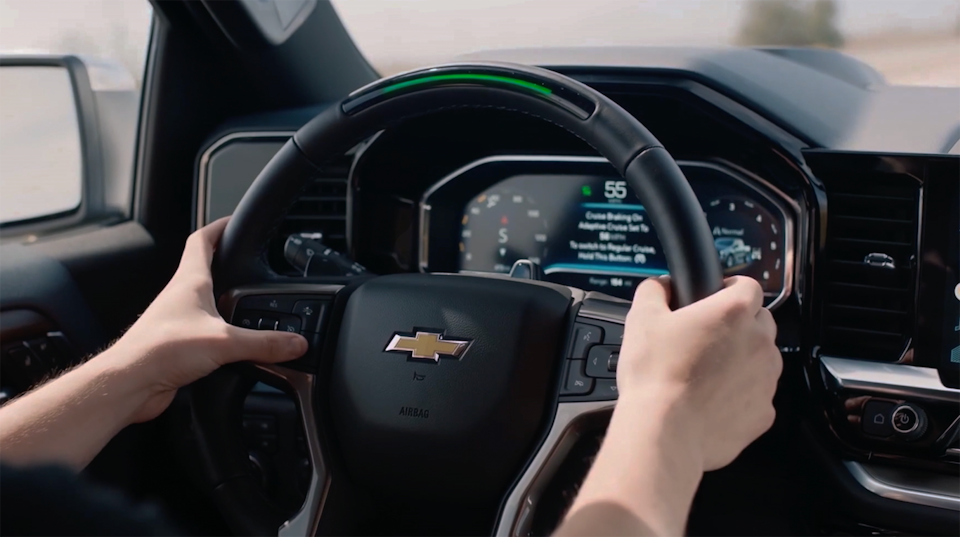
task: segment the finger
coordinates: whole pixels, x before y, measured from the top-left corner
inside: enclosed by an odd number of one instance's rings
[[[265,363],[272,363],[288,361],[301,357],[307,352],[308,344],[305,338],[295,333],[253,330],[230,326],[228,330],[230,344],[227,349],[222,363],[228,363],[247,360]]]
[[[783,366],[783,360],[776,343],[777,326],[772,314],[768,309],[761,308],[756,317],[759,329],[768,343],[769,352],[763,353],[767,360],[764,366],[768,368],[771,380],[769,396],[772,398],[775,393],[777,382],[782,372]]]
[[[765,308],[761,308],[757,313],[756,316],[762,332],[770,341],[775,342],[778,328],[771,312]]]
[[[636,308],[642,313],[647,314],[654,312],[670,312],[670,308],[669,304],[672,292],[671,289],[670,279],[666,277],[659,278],[647,278],[638,286],[634,296],[632,308]]]
[[[210,223],[192,233],[187,239],[180,265],[181,270],[200,270],[209,271],[216,245],[221,237],[230,217],[227,216]]]
[[[759,283],[753,278],[738,275],[727,278],[724,282],[725,288],[717,293],[717,295],[726,294],[729,299],[739,302],[749,314],[754,315],[763,307],[763,292]]]

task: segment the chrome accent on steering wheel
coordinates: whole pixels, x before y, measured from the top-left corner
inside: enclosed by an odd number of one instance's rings
[[[287,383],[292,389],[302,418],[311,466],[311,480],[304,502],[299,511],[278,529],[278,536],[286,537],[315,535],[330,483],[330,475],[321,449],[315,411],[314,391],[316,380],[316,375],[291,369],[275,364],[256,364],[257,368]]]
[[[496,530],[495,536],[515,536],[528,535],[534,509],[551,477],[585,430],[601,421],[616,406],[616,401],[559,403],[553,424],[547,437],[540,449],[515,486],[504,505]]]

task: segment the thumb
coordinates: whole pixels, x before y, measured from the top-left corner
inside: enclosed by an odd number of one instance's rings
[[[648,314],[656,312],[669,312],[670,308],[669,304],[671,296],[670,278],[665,277],[647,278],[637,287],[634,297],[631,309],[635,307],[644,314]]]
[[[272,363],[288,361],[304,356],[308,349],[308,343],[304,337],[294,333],[252,330],[231,326],[228,329],[230,333],[231,351],[225,363],[248,360],[265,363]]]

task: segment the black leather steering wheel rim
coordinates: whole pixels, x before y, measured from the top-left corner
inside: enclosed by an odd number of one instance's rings
[[[319,166],[373,134],[403,120],[458,108],[498,109],[531,115],[559,126],[585,141],[611,162],[644,203],[660,239],[672,277],[675,304],[681,307],[714,293],[722,287],[722,274],[709,228],[696,197],[675,161],[656,139],[638,120],[604,95],[583,84],[554,72],[534,67],[497,63],[453,64],[399,75],[357,90],[341,103],[327,109],[300,129],[269,162],[241,200],[221,239],[214,265],[214,281],[220,291],[237,285],[284,280],[268,267],[263,253],[285,214]],[[434,79],[425,83],[402,86],[426,79]],[[549,94],[531,88],[540,86]]]
[[[398,75],[361,88],[302,127],[265,167],[240,202],[224,232],[213,263],[214,285],[218,295],[237,286],[295,281],[271,271],[266,261],[265,251],[284,216],[321,165],[375,133],[406,119],[461,108],[506,110],[533,116],[561,127],[585,141],[611,162],[642,200],[660,239],[672,278],[674,306],[683,307],[722,289],[722,273],[711,234],[700,204],[674,159],[639,121],[607,97],[585,85],[557,73],[535,67],[498,63],[451,64]],[[241,533],[260,534],[277,524],[269,509],[260,507],[266,499],[253,491],[243,456],[217,456],[218,451],[237,449],[239,443],[223,415],[222,401],[243,401],[234,393],[242,384],[225,372],[219,382],[216,375],[202,382],[202,391],[195,395],[193,404],[221,411],[194,410],[195,432],[204,453],[204,465],[215,483],[215,497],[219,506],[230,511],[231,527]],[[230,502],[244,507],[228,509]]]

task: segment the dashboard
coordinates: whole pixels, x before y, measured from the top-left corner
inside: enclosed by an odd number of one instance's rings
[[[798,59],[738,50],[726,55],[701,57],[696,52],[630,67],[645,55],[559,51],[543,60],[535,50],[500,59],[550,66],[597,88],[640,120],[676,158],[703,208],[724,273],[750,276],[760,282],[778,328],[777,342],[786,364],[778,396],[778,423],[784,423],[763,474],[773,473],[778,481],[758,484],[756,490],[788,490],[778,472],[795,464],[798,474],[785,478],[802,488],[814,467],[839,479],[807,491],[846,491],[827,503],[869,513],[872,525],[914,531],[919,514],[942,527],[954,527],[960,503],[955,484],[960,461],[958,309],[958,257],[960,149],[956,134],[956,92],[910,91],[922,104],[910,105],[911,122],[890,103],[901,103],[905,89],[876,87],[856,78],[856,70],[818,72]],[[574,136],[541,121],[496,110],[449,110],[437,115],[408,119],[360,144],[323,170],[290,211],[266,257],[274,271],[294,276],[283,256],[282,239],[290,233],[312,234],[376,274],[419,272],[504,276],[522,259],[541,265],[544,280],[628,300],[641,280],[669,273],[663,250],[643,204],[608,162]],[[247,134],[228,131],[199,157],[197,223],[228,213],[267,160],[312,113],[298,121],[280,120],[272,129],[254,121]],[[920,433],[891,429],[892,417],[908,415],[924,423]],[[777,499],[778,506],[807,500],[800,494]],[[749,84],[729,73],[752,73]],[[836,519],[851,518],[838,506]]]
[[[453,172],[426,191],[421,202],[421,270],[430,272],[509,273],[515,262],[526,259],[541,266],[546,280],[628,299],[642,279],[669,274],[664,252],[640,199],[606,161],[600,157],[506,156],[485,157]],[[726,273],[747,275],[761,282],[768,306],[775,307],[790,293],[794,264],[794,235],[796,204],[761,178],[722,162],[683,161],[679,163],[700,201],[714,237],[718,258]]]

